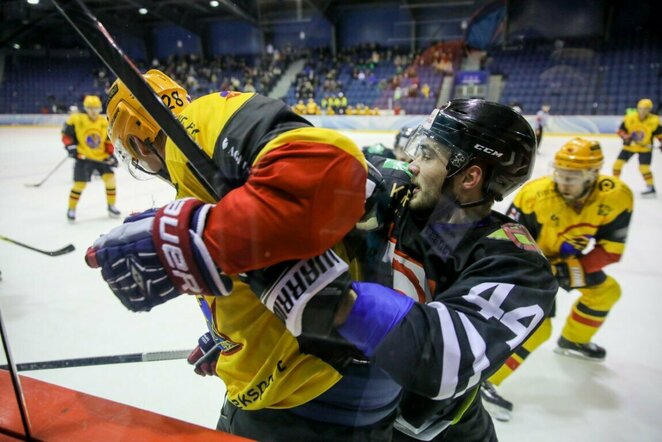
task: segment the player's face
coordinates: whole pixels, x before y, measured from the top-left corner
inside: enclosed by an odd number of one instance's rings
[[[115,145],[115,151],[120,161],[133,177],[140,180],[145,180],[153,178],[155,174],[159,172],[162,166],[158,156],[151,152],[146,144],[133,135],[128,136],[128,147],[123,145],[122,141],[116,140]]]
[[[85,107],[85,110],[87,114],[91,119],[95,119],[99,116],[101,112],[101,108],[99,107]]]
[[[595,174],[593,171],[583,170],[573,170],[556,168],[553,173],[553,178],[559,192],[563,197],[565,199],[569,201],[576,201],[584,197],[587,193],[587,189],[592,185],[595,180]]]
[[[435,207],[441,197],[442,187],[447,175],[447,166],[450,156],[450,152],[446,147],[422,134],[415,136],[408,145],[407,152],[416,152],[412,155],[413,159],[409,166],[409,170],[413,174],[412,183],[414,186],[410,203],[411,210],[427,210]]]
[[[648,116],[651,111],[651,109],[646,107],[638,107],[637,110],[639,117],[642,120],[646,118]]]

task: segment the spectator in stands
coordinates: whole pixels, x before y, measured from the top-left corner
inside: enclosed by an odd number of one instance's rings
[[[298,100],[298,102],[293,107],[293,111],[298,114],[301,115],[305,114],[306,112],[306,105],[305,105],[303,100]]]
[[[647,189],[641,194],[646,197],[656,197],[653,174],[650,167],[652,156],[652,150],[655,136],[662,144],[662,126],[658,115],[651,113],[653,106],[652,100],[645,98],[638,101],[636,112],[626,114],[617,132],[623,141],[623,147],[613,166],[613,175],[619,178],[622,168],[633,155],[638,154],[639,170],[646,183]]]
[[[345,96],[343,92],[339,92],[338,97],[339,102],[338,109],[339,113],[344,114],[346,109],[348,105],[347,97]]]
[[[306,106],[305,113],[308,115],[317,115],[321,113],[317,104],[313,98],[309,98],[307,103]]]
[[[431,92],[429,84],[425,83],[424,83],[421,88],[421,92],[424,97],[426,99],[430,97],[430,94]]]

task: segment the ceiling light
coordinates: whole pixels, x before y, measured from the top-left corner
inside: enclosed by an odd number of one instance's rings
[[[211,7],[217,7],[219,6],[219,2],[216,0],[211,0],[209,3]]]
[[[35,5],[39,4],[39,0],[27,0],[27,3],[30,4]]]
[[[141,8],[137,11],[142,15],[146,15],[148,12],[149,11],[145,8]]]

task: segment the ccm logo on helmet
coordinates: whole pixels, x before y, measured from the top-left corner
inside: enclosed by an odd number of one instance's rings
[[[175,233],[183,228],[178,225],[180,220],[179,216],[181,212],[188,200],[184,199],[171,202],[171,203],[164,207],[158,223],[159,235],[162,241],[159,245],[163,256],[166,260],[171,269],[172,275],[177,278],[182,280],[182,283],[176,285],[185,293],[197,293],[201,292],[201,287],[195,276],[191,274],[187,261],[191,261],[193,257],[185,253],[180,246],[180,236]]]
[[[498,158],[502,157],[504,155],[503,153],[490,148],[479,144],[474,144],[474,149],[481,151]]]

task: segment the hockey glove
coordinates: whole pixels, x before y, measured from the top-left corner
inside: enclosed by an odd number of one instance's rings
[[[348,265],[330,249],[321,255],[307,260],[293,261],[279,264],[260,270],[248,272],[244,279],[258,296],[261,302],[283,322],[288,330],[296,337],[301,335],[326,337],[332,330],[335,316],[341,301],[348,291],[352,282],[348,272]]]
[[[118,163],[119,165],[117,158],[113,155],[111,155],[103,161],[105,164],[112,168],[114,168],[118,167]]]
[[[188,363],[194,366],[194,372],[201,376],[212,376],[216,375],[216,364],[223,348],[220,344],[216,343],[211,334],[212,333],[207,332],[198,339],[198,344],[195,349],[191,352],[187,358]]]
[[[152,308],[184,293],[214,295],[228,295],[232,287],[230,278],[221,274],[211,257],[202,239],[202,234],[211,205],[195,199],[183,199],[174,201],[157,211],[153,209],[127,218],[124,223],[97,239],[87,252],[86,261],[91,268],[101,267],[102,276],[118,299],[131,311],[148,311]]]
[[[585,287],[586,283],[585,272],[578,258],[576,257],[569,257],[564,261],[554,266],[554,270],[555,276],[560,286],[566,290],[572,290],[570,289]]]
[[[77,145],[68,145],[64,147],[67,152],[67,155],[72,158],[77,158]]]
[[[594,237],[587,235],[569,238],[565,238],[567,239],[561,244],[559,252],[560,257],[563,258],[582,255],[594,242]]]

